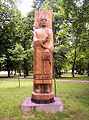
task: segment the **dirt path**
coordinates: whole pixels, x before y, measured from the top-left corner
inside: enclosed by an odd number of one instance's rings
[[[69,82],[85,82],[89,83],[89,81],[87,80],[60,80],[56,79],[56,81]],[[0,78],[0,80],[18,80],[17,76],[16,78]],[[32,80],[34,79],[26,78],[20,78],[20,80]],[[53,81],[54,81],[54,80],[53,79]]]

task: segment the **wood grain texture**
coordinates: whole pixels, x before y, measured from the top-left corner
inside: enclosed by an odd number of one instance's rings
[[[53,63],[52,59],[53,45],[53,40],[52,23],[52,10],[42,10],[40,11],[36,10],[35,13],[35,26],[33,42],[34,50],[34,75],[33,88],[34,92],[32,94],[32,99],[48,99],[46,98],[50,99],[54,98],[52,91],[52,67]]]

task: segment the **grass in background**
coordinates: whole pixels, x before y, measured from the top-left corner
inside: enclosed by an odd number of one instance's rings
[[[20,109],[23,102],[27,97],[31,97],[31,95],[33,88],[33,81],[31,80],[21,80],[21,86],[19,89],[18,85],[18,81],[16,80],[7,80],[9,81],[2,80],[4,81],[0,81],[0,120],[68,120],[89,120],[89,83],[84,83],[66,82],[57,82],[57,97],[60,97],[62,101],[64,106],[64,110],[61,114],[61,112],[59,112],[55,114],[42,112],[34,111],[29,112],[25,112]],[[54,89],[54,86],[53,87]]]
[[[75,74],[75,78],[74,76],[73,78],[71,73],[65,73],[67,74],[62,74],[62,77],[61,78],[57,78],[57,79],[68,80],[89,80],[89,76],[87,75],[83,75]]]

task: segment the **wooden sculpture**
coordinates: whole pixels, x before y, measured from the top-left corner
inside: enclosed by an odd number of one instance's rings
[[[52,91],[52,57],[53,45],[53,41],[52,24],[52,11],[50,10],[45,10],[37,11],[36,9],[35,14],[35,23],[34,38],[33,42],[34,50],[34,74],[33,89],[31,101],[38,104],[47,104],[53,102],[54,102],[54,95]]]

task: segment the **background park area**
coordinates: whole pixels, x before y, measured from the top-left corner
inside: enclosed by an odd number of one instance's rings
[[[20,0],[1,0],[0,3],[0,60],[0,120],[89,120],[89,1],[87,0],[33,0],[32,9],[24,16],[17,6],[23,2]],[[39,112],[37,111],[25,112],[21,110],[21,105],[26,98],[31,96],[33,89],[33,44],[34,22],[34,11],[37,10],[53,10],[52,14],[53,18],[52,19],[52,25],[54,42],[53,57],[53,90],[55,95],[60,98],[63,103],[64,107],[64,112],[57,112],[56,114],[52,113]]]
[[[18,80],[18,74],[17,76],[13,76],[13,74],[9,79],[7,75],[0,76],[0,115],[0,120],[68,120],[89,120],[89,77],[86,75],[80,75],[76,74],[75,78],[71,77],[71,74],[69,73],[65,74],[63,74],[61,78],[56,78],[56,96],[60,98],[63,103],[64,108],[63,112],[58,112],[55,114],[51,113],[51,110],[50,113],[40,112],[37,111],[25,112],[21,110],[21,105],[26,98],[31,96],[33,89],[33,83],[32,76],[27,76],[29,77],[24,78],[24,76],[20,76]],[[53,81],[53,89],[55,95],[55,88],[54,79]],[[68,80],[70,81],[67,81]]]

